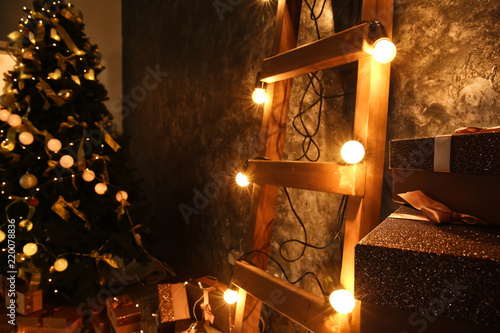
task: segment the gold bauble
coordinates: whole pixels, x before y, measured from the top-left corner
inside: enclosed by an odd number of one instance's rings
[[[34,187],[37,185],[38,181],[36,176],[32,174],[27,173],[20,177],[19,182],[20,186],[25,189],[29,189]]]

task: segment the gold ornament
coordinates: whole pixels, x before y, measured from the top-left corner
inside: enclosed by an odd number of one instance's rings
[[[58,68],[54,70],[55,71],[48,74],[48,79],[57,80],[61,78],[62,74],[60,69]]]
[[[27,173],[20,177],[19,182],[20,186],[25,189],[29,189],[34,187],[37,185],[38,181],[36,176],[32,174]]]
[[[56,94],[61,98],[66,101],[72,101],[75,99],[75,95],[73,91],[70,89],[64,89],[58,92],[60,93]]]
[[[72,75],[71,77],[74,82],[79,85],[81,85],[80,79],[79,76],[75,75]]]
[[[31,221],[27,220],[23,220],[19,222],[19,227],[27,229],[25,230],[27,231],[31,231],[33,227],[33,223]]]
[[[59,35],[58,34],[56,29],[52,28],[50,32],[50,34],[51,38],[57,41],[60,41],[61,39]]]
[[[95,80],[95,73],[93,69],[90,69],[88,72],[84,73],[84,78],[88,80]]]

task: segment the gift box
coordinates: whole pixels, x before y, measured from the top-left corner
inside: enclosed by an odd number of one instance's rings
[[[74,307],[61,306],[61,307],[50,308],[35,312],[27,316],[19,316],[17,319],[18,333],[41,333],[45,332],[49,333],[68,333],[79,332],[83,325],[82,317],[78,314],[76,308]]]
[[[500,132],[460,134],[414,139],[391,140],[390,145],[390,168],[393,172],[393,199],[397,202],[404,202],[397,194],[418,190],[449,207],[453,211],[477,216],[488,223],[494,225],[500,225],[500,210],[495,209],[498,202],[498,190],[500,186]]]
[[[129,295],[119,295],[121,296],[111,297],[106,299],[106,305],[108,317],[113,328],[116,333],[123,333],[140,332],[140,327],[141,313],[139,308],[131,299]]]
[[[416,323],[420,320],[430,322],[441,317],[470,323],[478,326],[482,333],[481,326],[500,329],[500,249],[500,229],[492,226],[475,226],[455,224],[438,224],[418,219],[423,217],[418,210],[403,206],[378,226],[355,246],[355,297],[363,302],[398,309],[411,311],[405,322]]]
[[[6,291],[5,296],[5,304],[7,308],[11,307],[12,302],[15,301],[16,312],[23,315],[28,315],[34,312],[41,310],[43,307],[43,294],[42,290],[38,289],[34,290],[30,290],[28,286],[24,280],[16,278],[15,287],[15,298],[11,298],[11,293]],[[11,284],[6,284],[7,287]]]
[[[191,318],[190,311],[187,298],[186,285],[185,283],[178,283],[174,284],[162,284],[158,285],[160,315],[162,327],[167,323],[172,323],[178,321],[189,319]]]
[[[111,333],[111,324],[106,312],[96,312],[98,313],[94,313],[94,316],[91,321],[91,324],[93,328],[95,333]]]

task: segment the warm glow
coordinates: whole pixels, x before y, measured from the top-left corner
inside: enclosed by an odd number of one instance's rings
[[[87,169],[83,171],[82,176],[83,180],[87,182],[92,182],[95,178],[95,172],[93,170]]]
[[[224,298],[225,302],[229,304],[233,304],[237,302],[239,299],[239,295],[238,291],[227,289],[224,293]]]
[[[60,150],[62,148],[62,144],[60,140],[56,139],[50,139],[47,143],[47,148],[51,151],[56,152]]]
[[[102,195],[106,193],[107,191],[107,185],[103,183],[99,183],[97,184],[96,184],[94,189],[97,194]]]
[[[19,134],[19,141],[24,145],[28,145],[32,144],[34,140],[34,135],[29,132],[23,132]]]
[[[5,109],[1,109],[3,110],[0,110],[0,120],[4,122],[7,122],[9,117],[10,117],[11,113],[11,112]]]
[[[11,114],[8,119],[7,121],[10,126],[12,127],[16,127],[22,124],[22,119],[19,115],[15,114]]]
[[[333,308],[339,313],[346,314],[352,312],[355,306],[355,300],[353,294],[346,290],[342,289],[341,290],[337,290],[333,292],[330,296],[330,302]]]
[[[60,161],[60,165],[65,168],[71,168],[74,164],[74,160],[72,156],[68,155],[65,155],[61,157]]]
[[[355,164],[359,162],[363,159],[365,152],[363,145],[357,141],[351,140],[353,141],[349,141],[344,144],[341,150],[341,155],[345,162],[352,164]]]
[[[27,231],[31,231],[33,227],[33,223],[31,221],[27,220],[23,220],[19,222],[19,227],[27,229],[25,230]]]
[[[63,258],[60,258],[55,261],[53,266],[56,271],[61,272],[67,269],[68,265],[68,264],[67,260]]]
[[[128,193],[125,191],[119,191],[118,193],[117,191],[115,198],[118,202],[122,202],[123,200],[127,200],[128,198]]]
[[[395,58],[396,54],[396,46],[387,38],[382,38],[377,40],[374,44],[373,55],[376,61],[380,63],[386,63],[390,62]]]
[[[0,232],[0,242],[3,242],[5,240],[6,236],[6,235],[1,229]]]
[[[32,256],[37,253],[38,249],[37,245],[34,243],[27,243],[23,248],[23,253],[28,256]]]
[[[261,88],[256,88],[253,93],[252,96],[253,101],[258,104],[261,104],[267,102],[267,97],[266,90]]]
[[[20,186],[25,189],[29,189],[34,187],[37,185],[38,181],[37,177],[36,176],[32,174],[26,173],[20,177],[19,182]]]
[[[240,173],[237,174],[236,179],[236,183],[240,186],[244,187],[249,185],[249,183],[248,179],[245,175],[240,172]]]

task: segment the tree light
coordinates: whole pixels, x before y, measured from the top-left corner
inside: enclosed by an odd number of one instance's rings
[[[11,127],[16,127],[22,124],[22,119],[19,115],[15,114],[11,114],[8,119],[7,122]]]
[[[248,179],[245,175],[240,172],[240,173],[237,174],[236,178],[236,182],[239,186],[244,187],[249,185],[249,183]]]
[[[74,160],[72,156],[68,155],[65,155],[61,157],[60,161],[60,165],[64,168],[71,168],[74,164]]]
[[[0,232],[0,242],[3,242],[5,240],[6,236],[6,235],[1,229]]]
[[[255,103],[260,104],[267,102],[267,97],[266,90],[262,88],[256,88],[252,94],[252,98]]]
[[[20,177],[19,182],[20,186],[24,189],[29,189],[34,187],[37,185],[38,181],[36,176],[32,174],[28,173],[26,173]]]
[[[23,132],[19,134],[19,141],[24,145],[29,145],[33,143],[34,139],[34,137],[32,133],[28,132]]]
[[[61,272],[67,269],[68,265],[68,263],[66,259],[64,258],[60,258],[55,261],[53,266],[56,271]]]
[[[345,162],[352,164],[355,164],[359,162],[363,159],[365,152],[363,145],[357,141],[352,140],[345,143],[341,149],[341,155]]]
[[[62,147],[62,144],[60,140],[53,138],[54,139],[50,139],[47,143],[47,148],[51,151],[55,152],[59,151]]]
[[[390,62],[395,58],[397,50],[396,51],[396,46],[387,38],[379,38],[374,44],[373,55],[376,61],[380,63],[386,63]]]
[[[38,249],[37,245],[34,243],[27,243],[23,248],[23,253],[28,256],[32,256],[37,253]]]
[[[1,109],[3,110],[0,110],[0,120],[4,122],[7,122],[11,114],[11,112],[5,109]]]
[[[125,191],[120,191],[118,192],[117,192],[115,197],[116,201],[120,202],[120,204],[123,200],[127,200],[128,198],[128,193]]]
[[[351,292],[343,289],[333,291],[329,299],[332,306],[338,313],[345,314],[352,312],[355,306],[355,301],[354,297]]]
[[[224,293],[224,299],[226,303],[231,304],[237,303],[236,302],[240,299],[238,291],[227,289]]]
[[[92,182],[95,178],[95,172],[93,170],[87,169],[83,171],[82,176],[83,180],[87,182]]]
[[[103,183],[99,183],[97,184],[96,184],[94,189],[97,194],[102,195],[106,193],[107,191],[107,185]]]

